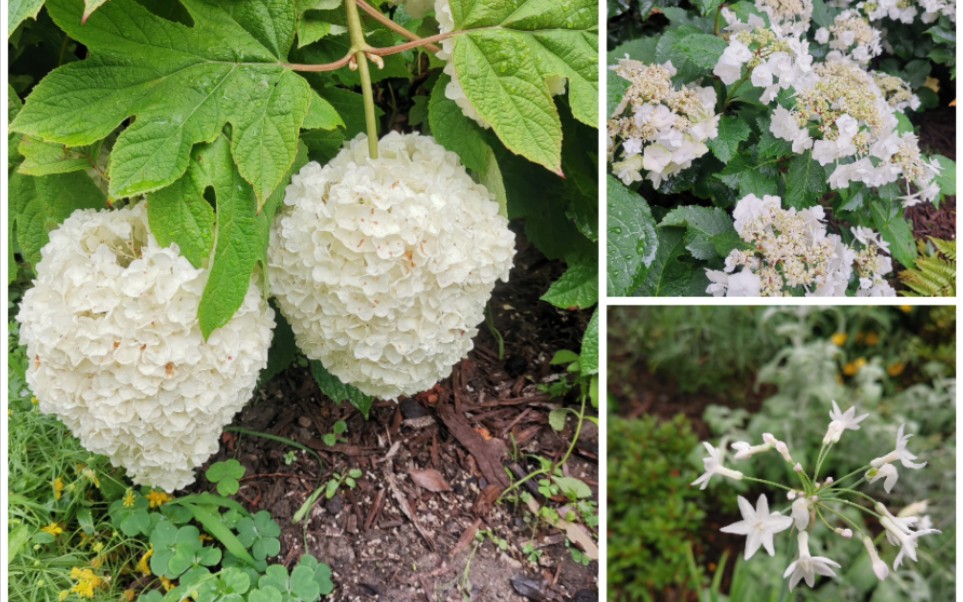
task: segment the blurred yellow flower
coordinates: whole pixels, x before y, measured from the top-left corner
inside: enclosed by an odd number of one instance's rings
[[[137,564],[136,569],[138,571],[145,576],[149,576],[153,574],[148,563],[154,552],[153,544],[150,549],[141,557]]]
[[[841,347],[847,342],[848,338],[847,333],[841,332],[836,332],[831,338],[832,343],[837,347]]]
[[[136,592],[132,589],[126,589],[123,593],[126,602],[133,602],[136,597]]]
[[[147,495],[150,508],[155,508],[160,506],[173,500],[175,498],[162,491],[151,490]]]
[[[41,528],[41,532],[42,531],[51,535],[55,537],[62,533],[63,533],[63,529],[57,522],[53,522],[48,525]]]
[[[134,505],[136,500],[135,495],[132,489],[128,488],[125,494],[123,501],[123,506],[126,508],[132,508]]]
[[[34,395],[31,399],[31,403],[34,405],[38,405],[39,403],[39,399],[35,396]]]
[[[64,489],[64,485],[62,480],[59,476],[51,482],[51,486],[53,490],[55,500],[60,500]]]
[[[905,368],[905,363],[901,362],[897,362],[892,364],[887,368],[887,372],[891,377],[895,377],[899,376],[904,372]]]
[[[66,600],[69,596],[70,592],[69,590],[64,590],[58,593],[58,600],[62,602]]]
[[[867,346],[876,346],[879,342],[879,335],[875,332],[871,332],[866,334],[864,341]]]
[[[845,376],[851,377],[857,374],[860,370],[863,367],[867,364],[867,360],[861,357],[854,361],[846,364],[843,368],[843,372]]]
[[[84,466],[81,471],[81,476],[85,478],[92,483],[98,490],[101,486],[99,479],[95,471],[88,467]]]
[[[173,582],[169,579],[165,577],[161,576],[160,578],[160,582],[165,592],[171,591],[175,586]]]
[[[99,568],[103,565],[105,558],[101,555],[97,555],[91,560],[90,564],[92,568]]]
[[[905,313],[909,313],[913,310],[913,306],[909,305],[902,305],[898,307],[900,308],[899,309]]]
[[[96,574],[90,569],[85,568],[73,567],[70,574],[72,580],[77,581],[70,591],[83,598],[94,599],[94,590],[104,584],[104,580]]]

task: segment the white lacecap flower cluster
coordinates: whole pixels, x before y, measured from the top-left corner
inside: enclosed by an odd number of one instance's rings
[[[670,62],[659,65],[647,65],[627,57],[610,69],[630,84],[608,123],[609,149],[612,161],[613,172],[627,185],[643,179],[643,171],[657,189],[663,181],[689,167],[693,161],[709,151],[705,141],[717,137],[719,116],[715,112],[716,94],[712,87],[683,86],[675,88],[671,80],[677,71]]]
[[[866,65],[883,51],[881,44],[881,32],[872,26],[867,18],[857,10],[849,9],[836,16],[832,25],[828,28],[819,28],[815,34],[816,41],[822,44],[827,44],[831,50],[827,57],[829,59],[848,58],[862,65]]]
[[[514,254],[514,237],[491,192],[471,179],[455,154],[447,151],[430,137],[392,132],[379,140],[378,159],[370,159],[365,136],[356,137],[325,167],[310,162],[291,180],[283,206],[273,224],[268,255],[272,292],[295,333],[299,348],[310,358],[317,359],[333,374],[366,393],[388,399],[425,390],[449,374],[452,366],[468,354],[496,280],[507,280]]]
[[[776,451],[798,476],[799,481],[782,486],[792,504],[780,512],[771,512],[766,494],[760,494],[755,507],[743,496],[737,498],[742,520],[720,528],[722,532],[747,536],[743,559],[748,560],[762,547],[770,556],[775,556],[774,536],[789,529],[796,532],[797,554],[783,574],[791,591],[803,580],[810,587],[814,586],[818,576],[834,577],[841,564],[829,558],[811,555],[809,541],[811,532],[821,524],[829,525],[827,517],[842,516],[840,509],[857,506],[881,526],[890,545],[899,548],[892,566],[896,572],[906,558],[916,562],[918,541],[923,536],[941,532],[930,527],[930,517],[917,515],[927,511],[927,502],[913,504],[894,516],[883,503],[865,494],[853,492],[858,483],[850,482],[858,477],[870,484],[884,478],[884,490],[889,494],[899,478],[896,463],[913,470],[920,470],[927,464],[915,462],[917,457],[906,448],[910,435],[904,435],[904,425],[899,426],[894,450],[867,463],[864,468],[838,479],[831,475],[821,480],[819,474],[823,460],[846,431],[858,431],[867,414],[858,415],[855,406],[843,412],[833,400],[830,420],[814,471],[810,474],[793,457],[788,445],[769,433],[764,433],[760,444],[738,441],[731,444],[737,461],[747,460],[756,455]],[[692,483],[704,490],[714,476],[769,485],[774,484],[725,466],[725,449],[703,442],[709,455],[703,459],[704,473]],[[859,535],[870,558],[872,572],[881,582],[889,576],[890,568],[881,558],[871,535],[862,524],[847,520],[848,526],[831,528],[831,532],[848,540]],[[864,505],[867,499],[874,501],[871,507]]]
[[[724,270],[705,269],[710,283],[706,290],[715,296],[786,296],[801,288],[807,296],[844,296],[854,274],[858,276],[857,296],[895,296],[895,291],[883,277],[892,270],[887,243],[871,230],[859,227],[854,229],[855,240],[861,244],[860,250],[846,246],[838,235],[826,233],[823,208],[819,205],[801,210],[781,208],[781,198],[768,195],[761,198],[751,194],[738,201],[734,211],[734,226],[741,239],[748,244],[748,249],[734,249],[725,259]]]
[[[454,37],[444,39],[440,42],[441,50],[435,55],[441,60],[445,61],[444,73],[449,76],[450,80],[445,89],[445,96],[459,106],[465,116],[473,120],[482,128],[487,128],[491,127],[487,120],[479,113],[465,94],[458,77],[453,59],[453,53],[456,42]],[[439,24],[440,34],[445,34],[455,30],[455,23],[449,0],[435,0],[435,16]],[[566,89],[566,78],[560,75],[552,75],[547,77],[545,83],[550,94],[555,95],[564,94]]]
[[[714,68],[713,73],[729,86],[744,78],[744,70],[748,69],[752,85],[762,89],[761,102],[767,104],[773,101],[782,90],[798,86],[803,82],[813,79],[812,68],[813,59],[809,52],[809,44],[802,35],[809,25],[809,19],[785,32],[776,24],[768,25],[762,18],[751,14],[744,23],[730,9],[723,9],[722,14],[728,24],[726,30],[729,34],[729,43]]]
[[[932,23],[942,16],[946,16],[951,22],[956,22],[955,4],[954,0],[874,0],[870,1],[862,0],[855,2],[851,0],[831,0],[826,4],[838,8],[847,8],[852,6],[874,21],[887,19],[910,25],[919,16],[922,23]]]
[[[813,11],[813,0],[756,0],[755,5],[757,9],[766,14],[771,24],[782,32],[790,35],[801,36],[809,30]]]
[[[872,188],[902,180],[906,194],[902,197],[905,207],[935,199],[939,193],[939,186],[935,180],[940,171],[939,164],[934,160],[928,161],[921,155],[916,137],[911,133],[898,133],[898,121],[894,111],[899,107],[916,107],[919,103],[899,78],[879,74],[875,76],[849,60],[837,59],[816,65],[813,70],[816,77],[798,84],[791,110],[778,105],[773,112],[769,129],[774,136],[791,142],[793,151],[799,153],[812,149],[812,158],[822,165],[837,164],[828,181],[831,187],[837,189],[844,188],[853,182],[860,182]]]
[[[124,467],[135,482],[171,491],[194,481],[193,471],[218,450],[220,431],[250,398],[261,370],[265,367],[275,316],[253,281],[238,312],[231,321],[204,340],[196,316],[209,272],[194,268],[174,247],[162,248],[148,228],[146,203],[114,211],[78,210],[53,231],[36,268],[35,285],[24,294],[17,320],[21,323],[20,335],[31,361],[26,376],[43,412],[56,414],[89,451],[106,455],[113,464]]]

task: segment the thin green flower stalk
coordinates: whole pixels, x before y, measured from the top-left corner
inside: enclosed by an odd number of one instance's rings
[[[926,466],[906,447],[911,435],[905,435],[903,423],[898,428],[894,450],[866,462],[862,467],[838,478],[832,475],[821,476],[821,468],[847,431],[857,431],[868,414],[858,415],[856,406],[843,411],[833,400],[829,424],[812,471],[808,471],[793,455],[787,444],[769,433],[764,433],[760,445],[738,440],[730,445],[736,461],[745,461],[757,455],[776,452],[798,477],[799,485],[783,484],[755,478],[725,465],[724,444],[717,448],[707,442],[703,443],[709,455],[703,459],[704,473],[691,484],[705,489],[713,476],[759,483],[785,491],[790,505],[780,511],[771,512],[767,494],[761,494],[754,505],[741,495],[737,498],[742,520],[720,528],[723,532],[747,536],[744,559],[749,560],[761,547],[771,556],[775,556],[774,535],[788,530],[797,537],[797,555],[783,574],[791,591],[803,580],[812,589],[819,577],[836,577],[841,564],[831,558],[811,555],[810,536],[819,525],[844,539],[858,538],[867,550],[875,576],[881,580],[887,579],[891,569],[881,558],[868,526],[876,523],[883,532],[888,543],[899,550],[891,567],[896,571],[906,559],[916,562],[918,540],[925,535],[941,533],[931,527],[929,517],[917,515],[926,511],[926,505],[915,505],[894,515],[875,495],[857,489],[863,485],[871,486],[883,479],[883,490],[889,494],[899,479],[898,463],[905,469],[920,470]],[[867,522],[856,521],[843,510],[855,510],[864,515]]]

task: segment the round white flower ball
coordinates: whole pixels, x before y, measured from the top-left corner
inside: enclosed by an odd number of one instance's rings
[[[198,306],[209,272],[195,268],[172,247],[162,248],[149,230],[146,203],[114,211],[77,210],[55,231],[42,251],[34,285],[23,297],[18,317],[30,364],[26,376],[43,412],[56,414],[89,451],[106,455],[116,465],[124,467],[135,482],[172,491],[194,481],[194,470],[216,451],[222,429],[250,398],[261,369],[266,365],[275,314],[263,300],[258,286],[253,282],[242,305],[231,321],[204,340],[197,320]]]
[[[284,205],[273,223],[268,255],[271,288],[281,310],[291,324],[299,347],[308,357],[319,360],[333,375],[369,394],[388,400],[426,390],[450,373],[452,366],[468,355],[496,279],[507,280],[514,253],[514,236],[490,191],[470,178],[456,156],[427,136],[391,132],[379,141],[379,158],[370,159],[366,136],[355,137],[326,167],[312,161],[294,176],[286,191]]]

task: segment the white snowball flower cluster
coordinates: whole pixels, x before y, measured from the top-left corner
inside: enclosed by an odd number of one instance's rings
[[[459,81],[452,58],[455,44],[455,38],[446,38],[440,42],[441,50],[435,55],[446,63],[443,71],[451,78],[445,89],[445,96],[456,103],[460,108],[465,116],[473,120],[482,128],[489,128],[490,124],[475,108],[467,97]],[[449,0],[434,0],[436,18],[439,24],[440,34],[448,33],[455,30],[455,23]],[[559,75],[551,75],[544,81],[550,94],[555,95],[564,94],[566,89],[566,78]]]
[[[899,550],[892,566],[896,572],[906,558],[916,562],[918,542],[922,536],[941,533],[931,527],[929,518],[918,514],[927,511],[926,503],[912,504],[895,515],[881,502],[866,494],[854,491],[855,479],[864,478],[871,483],[883,478],[885,491],[889,494],[897,480],[896,462],[912,470],[922,469],[926,463],[915,463],[917,456],[907,450],[908,435],[904,435],[904,424],[898,428],[896,450],[865,463],[864,468],[840,477],[818,477],[818,471],[831,450],[848,431],[858,431],[867,414],[857,415],[854,406],[842,413],[834,400],[829,425],[818,456],[819,461],[813,473],[809,473],[800,462],[795,461],[787,444],[764,432],[762,444],[753,445],[745,440],[731,443],[735,460],[744,461],[775,450],[796,475],[791,482],[781,485],[791,505],[781,512],[771,512],[766,494],[760,494],[755,507],[743,496],[737,498],[742,520],[722,527],[722,532],[746,536],[744,559],[749,561],[762,547],[771,557],[775,555],[774,535],[789,530],[796,533],[797,555],[783,573],[791,592],[802,580],[811,588],[815,586],[818,576],[834,577],[842,565],[831,558],[811,555],[810,534],[821,525],[826,525],[832,533],[845,539],[860,538],[870,558],[870,569],[881,582],[889,577],[890,569],[881,559],[871,532],[864,532],[864,525],[847,519],[845,527],[832,527],[831,522],[844,508],[859,506],[877,521],[886,534],[887,541]],[[753,477],[746,471],[739,471],[723,466],[724,451],[702,442],[710,455],[703,459],[704,473],[691,484],[704,490],[712,475],[769,486],[775,483]]]
[[[870,24],[869,20],[854,8],[843,12],[835,17],[834,22],[829,28],[819,28],[815,34],[815,40],[822,44],[827,44],[831,50],[827,57],[828,59],[849,58],[862,65],[867,65],[871,59],[881,54],[883,50],[881,43],[881,32]]]
[[[489,190],[473,181],[454,155],[426,135],[390,133],[379,141],[379,158],[370,159],[365,136],[355,138],[325,167],[310,162],[291,180],[283,206],[272,227],[268,256],[272,292],[292,327],[300,349],[346,383],[353,384],[365,393],[389,399],[426,390],[450,373],[451,367],[468,354],[496,280],[507,280],[514,253],[514,237]]]
[[[844,244],[838,235],[826,233],[823,208],[819,205],[798,211],[792,208],[782,210],[780,197],[766,195],[762,199],[751,194],[740,200],[734,210],[734,226],[741,239],[748,244],[748,249],[734,249],[725,259],[724,270],[705,269],[710,284],[705,291],[715,296],[787,296],[800,289],[808,296],[844,296],[856,268],[859,279],[858,295],[871,296],[896,295],[883,278],[891,270],[890,257],[877,254],[889,251],[887,245],[871,230],[859,228],[854,234],[863,247],[860,252]]]
[[[853,62],[846,60],[833,60],[814,66],[815,78],[797,87],[793,108],[775,107],[772,116],[770,130],[776,137],[792,142],[793,152],[799,153],[812,148],[812,157],[822,165],[835,163],[836,167],[829,179],[830,187],[837,189],[844,188],[853,182],[860,182],[870,187],[878,187],[902,179],[907,193],[903,198],[905,206],[936,198],[940,191],[935,179],[939,172],[939,164],[934,160],[928,161],[921,156],[916,137],[910,133],[899,134],[894,109],[906,103],[914,107],[914,102],[892,76],[876,78]],[[887,93],[880,88],[878,81],[885,85]],[[819,138],[811,137],[814,131]]]
[[[267,358],[275,316],[255,283],[251,285],[240,309],[228,324],[203,339],[197,320],[198,305],[209,274],[179,256],[176,247],[162,248],[149,230],[146,203],[114,211],[78,210],[53,232],[43,251],[34,286],[25,293],[18,316],[30,363],[26,376],[43,412],[56,414],[88,450],[108,456],[113,464],[124,467],[135,482],[172,491],[194,481],[193,471],[217,450],[222,429],[249,399]]]
[[[767,104],[773,101],[781,90],[802,85],[813,77],[811,67],[813,59],[809,52],[809,43],[801,37],[806,25],[800,33],[785,33],[776,25],[767,25],[760,17],[751,14],[746,22],[742,22],[730,9],[723,9],[722,14],[728,24],[726,30],[730,33],[728,45],[712,71],[725,85],[731,85],[742,79],[747,68],[750,72],[750,81],[754,87],[763,88],[760,101]],[[792,30],[798,32],[798,27]]]
[[[912,23],[919,14],[923,23],[931,23],[943,16],[948,17],[952,22],[956,22],[955,1],[950,0],[861,0],[855,3],[851,0],[831,0],[826,4],[838,8],[847,8],[853,5],[872,20],[890,19],[901,23],[908,24]]]
[[[676,89],[671,80],[676,71],[671,62],[660,65],[647,65],[627,57],[611,68],[620,77],[628,81],[630,85],[608,123],[609,144],[611,157],[620,156],[612,164],[613,171],[627,185],[643,179],[643,170],[656,188],[665,180],[689,167],[693,161],[709,151],[705,141],[717,137],[719,117],[715,112],[716,94],[712,87],[683,86]]]

